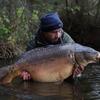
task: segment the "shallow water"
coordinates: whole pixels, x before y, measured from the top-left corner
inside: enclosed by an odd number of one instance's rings
[[[66,81],[61,84],[47,83],[27,82],[23,81],[19,79],[14,80],[13,83],[9,84],[5,86],[0,85],[0,100],[100,100],[100,65],[94,64],[91,65],[87,66],[87,67],[82,76],[80,79],[74,81],[74,83],[70,83]],[[0,67],[6,65],[10,64],[14,61],[6,61],[8,62],[2,61],[0,59]]]

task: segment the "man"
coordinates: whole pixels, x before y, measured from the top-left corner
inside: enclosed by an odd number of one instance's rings
[[[39,47],[45,46],[58,44],[65,43],[74,43],[74,41],[68,34],[64,32],[62,28],[63,28],[63,24],[59,17],[57,13],[50,13],[46,15],[42,17],[41,16],[40,22],[40,26],[38,31],[34,39],[32,39],[29,43],[27,47],[27,50],[29,50]]]
[[[26,50],[27,50],[27,51],[35,48],[40,47],[46,46],[59,44],[70,43],[74,43],[74,41],[68,34],[64,32],[62,28],[63,28],[63,24],[59,17],[57,13],[50,13],[46,15],[45,14],[42,18],[41,16],[40,22],[40,26],[38,31],[35,37],[35,38],[32,39],[29,43]],[[21,75],[21,76],[23,79],[24,80],[29,80],[31,77],[29,73],[25,71],[23,71]]]

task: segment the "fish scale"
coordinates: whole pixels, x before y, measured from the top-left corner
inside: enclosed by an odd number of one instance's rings
[[[17,62],[16,62],[8,67],[7,66],[0,69],[0,83],[3,84],[10,83],[15,77],[19,76],[22,71],[24,70],[30,73],[31,76],[34,81],[43,82],[57,82],[65,80],[67,78],[73,74],[73,70],[78,67],[84,67],[88,65],[89,63],[93,63],[98,61],[99,59],[100,61],[100,52],[95,50],[92,48],[75,43],[70,43],[68,44],[54,45],[46,47],[42,47],[31,50],[26,52],[22,55],[20,57]]]

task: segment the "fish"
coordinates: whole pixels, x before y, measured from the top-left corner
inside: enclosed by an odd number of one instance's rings
[[[100,59],[100,52],[90,47],[85,46],[77,43],[69,43],[65,44],[61,44],[44,47],[42,47],[36,48],[26,52],[20,56],[18,60],[14,63],[10,65],[0,68],[0,84],[7,84],[12,82],[14,78],[19,77],[22,71],[26,71],[29,73],[30,73],[32,80],[36,81],[37,82],[62,82],[66,79],[72,75],[73,75],[73,70],[78,67],[81,66],[85,68],[88,64],[93,63],[97,63]]]

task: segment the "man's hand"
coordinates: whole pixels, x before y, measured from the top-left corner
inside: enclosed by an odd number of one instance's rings
[[[30,80],[31,78],[30,72],[29,74],[27,71],[22,71],[22,74],[21,72],[20,77],[24,80]]]
[[[73,72],[73,78],[77,76],[83,72],[84,71],[84,67],[82,66],[78,66],[80,67],[76,67]]]

